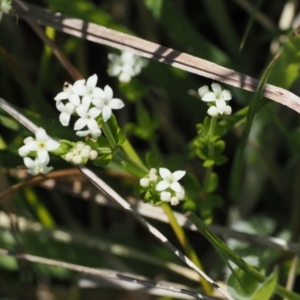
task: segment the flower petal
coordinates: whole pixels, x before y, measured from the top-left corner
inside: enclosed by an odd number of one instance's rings
[[[178,170],[180,171],[175,171],[172,175],[175,180],[177,181],[181,179],[186,173],[186,171]]]
[[[164,179],[170,176],[171,174],[170,170],[169,170],[166,168],[159,168],[159,172],[160,176]]]
[[[110,107],[108,106],[104,106],[102,110],[102,116],[105,123],[111,116],[112,112],[112,111]]]
[[[74,125],[74,130],[79,130],[83,128],[85,125],[86,127],[87,121],[87,119],[85,118],[81,118],[77,120]]]
[[[23,162],[24,160],[24,163],[27,168],[31,168],[35,166],[35,165],[34,161],[30,158],[28,157],[24,157]]]
[[[27,145],[24,145],[18,149],[18,152],[21,157],[27,156],[31,151],[30,148],[29,149]]]
[[[77,94],[73,94],[69,97],[69,101],[75,106],[79,106],[80,104],[80,98]]]
[[[230,91],[228,90],[223,90],[221,94],[222,95],[222,99],[228,101],[232,99],[232,95]]]
[[[107,99],[112,99],[113,95],[113,91],[109,85],[106,85],[104,88],[104,92]]]
[[[88,114],[90,117],[90,118],[94,119],[99,116],[100,112],[101,114],[101,109],[97,108],[98,107],[94,107],[90,109],[88,113]]]
[[[96,87],[97,82],[98,78],[96,74],[95,74],[91,76],[87,79],[86,86],[90,87],[94,87],[92,88]]]
[[[48,137],[47,136],[46,131],[42,128],[38,128],[38,130],[36,132],[36,140],[39,141],[46,141]]]
[[[198,93],[201,99],[205,94],[209,93],[209,89],[207,85],[203,86],[202,87],[198,89]]]
[[[180,192],[182,189],[181,185],[177,182],[172,182],[174,183],[171,183],[170,187],[173,191],[178,192]]]
[[[82,118],[85,118],[87,114],[88,108],[88,107],[82,104],[83,105],[78,106],[76,109],[77,114]]]
[[[220,84],[216,83],[212,83],[212,85],[211,86],[214,93],[217,94],[221,93],[222,89]]]
[[[46,141],[45,146],[45,147],[47,151],[52,151],[57,149],[57,147],[58,149],[60,145],[57,141],[49,139],[49,140]]]
[[[201,99],[206,102],[216,101],[216,97],[215,93],[211,92],[207,93],[201,98]]]
[[[69,98],[70,94],[71,93],[67,92],[63,91],[65,92],[61,92],[58,94],[57,95],[57,96],[53,99],[57,101],[64,100],[65,100]]]
[[[115,98],[111,100],[110,103],[110,107],[113,109],[120,109],[124,107],[124,105],[123,101],[117,98]]]
[[[103,98],[105,97],[105,93],[101,88],[97,87],[93,90],[93,97],[96,98]]]
[[[97,131],[99,129],[99,125],[97,123],[94,119],[89,119],[87,123],[87,127],[92,131]]]
[[[62,112],[59,117],[59,119],[62,125],[64,126],[68,126],[70,121],[70,117],[71,115],[65,112]]]
[[[158,191],[162,191],[168,188],[169,186],[169,184],[164,180],[160,181],[156,186],[156,190]]]
[[[207,111],[208,114],[213,117],[217,117],[219,114],[219,112],[216,106],[211,106]]]
[[[38,152],[37,150],[37,154],[38,160],[39,160],[41,164],[45,163],[46,161],[49,157],[48,151],[44,148],[40,149]]]
[[[226,106],[226,102],[223,100],[217,100],[216,102],[216,106],[220,114],[223,114],[225,110]]]

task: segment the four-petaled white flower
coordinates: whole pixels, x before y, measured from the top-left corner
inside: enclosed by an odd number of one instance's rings
[[[107,85],[106,85],[103,90],[99,88],[97,90],[96,89],[94,94],[95,98],[93,98],[92,103],[97,107],[102,110],[102,115],[103,119],[105,122],[110,118],[112,113],[112,109],[120,109],[125,106],[124,105],[123,101],[117,98],[113,98],[113,92],[111,88]]]
[[[54,99],[57,101],[65,100],[69,100],[74,106],[76,106],[80,105],[80,98],[78,93],[77,90],[81,90],[84,89],[84,85],[85,81],[83,78],[82,80],[78,80],[72,85],[66,82],[64,85],[63,90],[63,92],[60,92]]]
[[[28,138],[24,140],[25,144],[25,145],[20,148],[19,151],[19,155],[23,157],[28,155],[31,152],[35,151],[38,159],[41,164],[45,163],[49,157],[48,151],[52,151],[57,149],[59,147],[59,143],[53,140],[49,139],[44,129],[43,128],[39,128],[36,132],[36,139],[30,138],[32,139],[28,139]]]
[[[110,61],[108,69],[108,75],[113,77],[117,77],[118,75],[118,79],[122,82],[128,82],[132,79],[131,78],[137,75],[141,72],[142,68],[146,66],[149,62],[145,59],[140,57],[141,56],[136,55],[131,52],[124,51],[119,55],[111,53],[107,55]]]
[[[96,86],[98,78],[96,74],[94,74],[87,79],[86,83],[81,85],[76,85],[78,86],[74,87],[74,90],[77,95],[83,96],[82,100],[83,102],[86,101],[90,103],[91,103],[92,98],[94,97],[94,92],[98,89]]]
[[[24,159],[24,163],[25,165],[28,169],[28,173],[32,175],[45,174],[52,170],[54,168],[52,167],[48,167],[47,165],[49,162],[49,157],[47,157],[45,161],[43,163],[38,159],[40,158],[35,158],[35,160],[32,159],[28,157],[25,157]]]
[[[75,106],[70,102],[69,102],[64,105],[60,100],[56,102],[56,106],[57,108],[61,113],[59,117],[59,119],[62,125],[64,126],[68,126],[69,124],[71,115],[75,112]]]
[[[157,184],[156,189],[158,191],[162,191],[168,188],[169,188],[176,192],[181,192],[182,188],[178,181],[179,180],[184,176],[186,172],[184,171],[176,171],[172,173],[167,169],[165,168],[159,168],[159,173],[161,177],[163,180],[161,181]]]
[[[212,92],[210,91],[209,90],[208,86],[204,86],[198,89],[198,92],[202,100],[206,102],[215,102],[215,105],[210,107],[208,111],[208,113],[212,116],[218,116],[218,114],[231,114],[231,107],[227,105],[226,101],[228,101],[232,99],[231,91],[227,90],[222,90],[220,84],[216,83],[212,83],[211,88],[212,86]]]
[[[100,128],[99,127],[95,118],[98,117],[101,112],[100,108],[94,107],[90,109],[85,105],[81,105],[75,109],[77,113],[80,117],[75,123],[74,126],[74,130],[79,130],[86,126],[87,126],[89,130],[94,131],[95,131]]]

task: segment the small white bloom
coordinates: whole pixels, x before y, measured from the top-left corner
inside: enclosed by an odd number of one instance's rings
[[[219,112],[216,106],[211,106],[207,111],[208,114],[213,117],[217,117],[219,114]]]
[[[149,174],[157,174],[157,170],[155,168],[151,168],[149,172]]]
[[[116,77],[118,76],[119,81],[124,82],[128,82],[132,79],[131,78],[139,74],[143,68],[147,65],[148,61],[146,59],[139,57],[141,56],[136,55],[131,52],[123,51],[120,55],[114,54],[108,54],[108,57],[110,61],[108,69],[108,75],[111,76]]]
[[[179,204],[179,199],[177,197],[173,196],[174,197],[171,197],[170,201],[171,205],[173,205],[174,206]]]
[[[176,196],[178,200],[183,200],[185,196],[185,191],[183,187],[180,192],[176,192]]]
[[[75,85],[72,85],[67,82],[65,83],[63,88],[63,92],[60,92],[54,99],[54,100],[59,101],[64,100],[68,100],[75,106],[81,105],[80,104],[80,99],[79,95],[77,91],[78,89],[80,90],[84,86],[85,80],[78,80],[73,84]]]
[[[19,152],[20,156],[24,156],[28,155],[31,151],[36,151],[38,159],[42,165],[46,162],[49,157],[48,151],[52,151],[57,149],[59,147],[59,143],[53,140],[50,140],[47,136],[46,132],[43,128],[39,128],[36,133],[36,139],[34,139],[28,141],[28,139],[26,144],[19,149]]]
[[[76,155],[74,156],[73,156],[71,161],[75,164],[77,165],[81,164],[83,160],[81,156],[82,155]]]
[[[74,125],[74,130],[79,130],[86,126],[87,126],[89,130],[97,130],[99,127],[95,119],[97,117],[98,117],[101,112],[101,110],[95,107],[88,109],[88,107],[84,105],[81,105],[77,107],[76,110],[77,113],[80,117],[76,122]]]
[[[28,169],[28,173],[34,175],[42,174],[46,174],[47,173],[53,169],[53,167],[48,167],[47,165],[49,162],[49,156],[43,163],[37,158],[35,158],[35,160],[30,159],[32,158],[26,157],[24,159],[24,163]]]
[[[157,175],[152,173],[152,175],[150,172],[149,176],[149,180],[152,182],[157,182],[158,178],[158,176]]]
[[[80,141],[81,142],[77,142],[76,144],[76,148],[78,151],[82,151],[84,149],[85,145],[85,143]]]
[[[208,91],[207,93],[207,86],[202,87],[198,90],[199,94],[200,95],[202,100],[206,102],[215,102],[215,106],[217,109],[218,113],[223,114],[225,111],[227,105],[226,102],[227,101],[231,100],[232,98],[231,92],[228,90],[222,90],[221,86],[217,83],[213,83],[211,86],[212,88],[212,92]],[[215,107],[208,112],[210,115],[214,114],[215,116]]]
[[[67,161],[71,161],[73,157],[73,153],[72,152],[68,152],[65,156],[65,160]]]
[[[159,173],[161,177],[163,180],[158,183],[156,187],[157,192],[158,191],[162,191],[168,188],[170,188],[174,191],[176,192],[180,192],[182,189],[181,185],[178,182],[185,174],[187,172],[183,171],[176,171],[172,173],[167,169],[165,168],[159,168]]]
[[[86,101],[91,102],[95,90],[97,90],[96,86],[98,78],[96,74],[94,74],[88,78],[85,84],[74,87],[74,90],[78,95],[83,96],[82,102]]]
[[[166,191],[162,191],[164,192],[161,192],[160,196],[160,200],[165,202],[169,202],[171,198],[171,193]]]
[[[92,150],[90,153],[89,159],[91,160],[95,160],[98,156],[98,152],[96,150]]]
[[[89,145],[86,145],[82,150],[80,153],[80,155],[84,158],[88,158],[90,156],[91,148]]]
[[[146,187],[144,188],[149,187],[150,183],[149,178],[141,178],[140,181],[140,186],[142,187]]]
[[[228,106],[228,104],[225,108],[224,114],[229,115],[231,115],[232,111],[232,110],[231,106]]]
[[[68,126],[69,124],[71,115],[75,112],[75,106],[70,102],[69,102],[64,105],[62,102],[63,101],[58,100],[56,103],[56,108],[57,106],[58,111],[62,112],[61,113],[59,117],[59,119],[62,125],[64,126]]]
[[[93,98],[92,103],[97,107],[102,110],[102,115],[103,119],[105,122],[110,118],[112,113],[112,109],[120,109],[125,106],[124,105],[123,101],[117,98],[113,98],[113,92],[110,86],[106,85],[104,89],[105,90],[103,90],[99,88],[95,92],[95,98]]]

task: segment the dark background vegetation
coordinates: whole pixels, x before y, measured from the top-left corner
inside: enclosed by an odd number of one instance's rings
[[[198,0],[188,1],[107,0],[103,1],[75,0],[71,1],[48,0],[31,2],[37,5],[78,18],[137,36],[208,60],[254,77],[259,78],[267,65],[286,40],[281,36],[290,36],[292,31],[278,28],[278,23],[286,1],[263,0],[259,10],[273,27],[267,28],[254,19],[244,47],[240,52],[239,47],[251,17],[251,13],[246,12],[237,1]],[[98,205],[94,199],[97,192],[74,171],[74,175],[57,180],[54,187],[37,186],[23,189],[2,205],[1,210],[26,218],[27,222],[41,223],[41,230],[23,230],[0,221],[0,244],[3,248],[93,267],[128,271],[159,280],[167,280],[198,288],[198,284],[161,267],[136,259],[135,255],[126,256],[113,254],[109,248],[105,250],[89,246],[88,242],[58,241],[52,236],[56,229],[62,228],[68,232],[107,241],[113,245],[120,244],[148,254],[161,260],[178,263],[175,257],[160,244],[123,211],[103,205]],[[259,233],[274,235],[284,234],[298,240],[299,234],[300,195],[299,152],[299,117],[294,111],[275,103],[269,103],[258,112],[253,125],[245,155],[242,177],[237,199],[233,199],[228,195],[232,164],[243,126],[237,126],[225,136],[228,163],[215,169],[220,179],[218,193],[224,200],[223,206],[214,209],[215,223],[226,226],[240,219],[247,221],[245,226]],[[126,105],[125,109],[116,114],[121,125],[133,123],[128,132],[129,139],[142,156],[154,145],[159,148],[166,162],[193,173],[202,182],[204,170],[200,160],[189,156],[189,144],[196,135],[196,124],[202,122],[206,114],[206,105],[194,96],[198,88],[206,84],[211,85],[210,80],[152,61],[137,79],[140,84],[148,90],[142,100],[142,111],[148,110],[150,118],[149,124],[142,124],[136,102],[127,98],[117,79],[108,77],[106,72],[108,63],[107,54],[116,50],[57,32],[55,36],[56,43],[85,78],[97,73],[99,87],[109,84],[113,89],[116,97],[123,99]],[[53,98],[61,89],[64,81],[74,82],[56,58],[26,23],[17,16],[5,15],[0,24],[0,96],[12,104],[39,126],[45,128],[48,134],[58,139],[78,140],[71,128],[63,128],[59,122]],[[0,299],[71,299],[142,299],[140,294],[117,292],[111,288],[98,287],[90,289],[80,289],[77,284],[84,276],[61,269],[23,262],[0,255]],[[4,112],[0,110],[0,162],[1,168],[0,187],[2,191],[19,181],[24,174],[22,170],[22,160],[16,152],[29,132]],[[299,94],[299,49],[291,47],[285,51],[281,66],[277,64],[268,81]],[[223,265],[208,243],[198,234],[194,233],[189,236],[208,273],[214,278],[222,281],[225,277]],[[132,188],[135,180],[126,174],[113,168],[101,169],[90,166],[94,171],[124,197],[133,197]],[[235,113],[249,104],[252,98],[252,93],[226,86],[235,95],[231,103]],[[277,263],[281,263],[284,282],[290,257],[274,252],[264,266],[268,271]],[[180,247],[169,226],[156,221],[151,221],[175,244]],[[53,157],[50,163],[59,171],[70,167],[61,158]],[[140,129],[152,125],[155,130],[147,135],[140,134]],[[270,46],[278,42],[278,47],[273,53]],[[256,253],[263,253],[268,250],[261,248]],[[152,299],[171,299],[156,296]],[[246,1],[254,6],[257,1]],[[181,207],[175,209],[182,212]]]

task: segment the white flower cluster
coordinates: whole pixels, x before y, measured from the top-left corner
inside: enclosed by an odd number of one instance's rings
[[[96,86],[98,78],[96,74],[94,74],[86,80],[78,80],[72,85],[66,82],[62,91],[55,97],[57,109],[61,112],[59,119],[63,126],[68,126],[70,121],[71,114],[77,114],[79,118],[74,125],[74,130],[77,130],[76,134],[79,136],[84,136],[91,135],[94,140],[102,134],[96,119],[100,114],[105,122],[112,116],[112,109],[121,109],[125,105],[120,99],[114,98],[112,89],[107,85],[102,89]],[[87,129],[81,131],[85,126]],[[68,100],[64,103],[62,102]]]
[[[114,77],[118,77],[119,81],[124,82],[128,82],[130,81],[132,77],[139,75],[142,69],[143,68],[147,66],[148,62],[147,60],[141,57],[130,52],[124,51],[120,53],[120,55],[112,53],[108,54],[108,58],[110,62],[109,64],[108,71],[108,75]]]
[[[225,102],[232,99],[232,95],[230,91],[228,90],[222,90],[222,87],[217,83],[212,83],[211,88],[212,86],[212,91],[210,91],[208,86],[203,86],[197,90],[202,100],[206,102],[215,102],[214,105],[210,106],[207,112],[210,116],[215,117],[216,117],[220,114],[230,115],[232,112],[232,108]]]
[[[179,201],[184,199],[185,195],[184,188],[177,182],[185,175],[186,171],[176,171],[172,173],[168,169],[164,168],[159,168],[159,175],[156,169],[152,168],[149,173],[146,177],[140,179],[140,186],[146,189],[153,189],[157,192],[159,192],[159,196],[161,201],[165,202],[169,202],[173,205],[178,205]]]
[[[83,142],[79,141],[81,142],[77,142],[71,150],[67,153],[66,153],[64,157],[66,161],[72,162],[74,164],[79,165],[87,162],[88,159],[93,160],[95,160],[96,159],[98,155],[97,151],[93,150],[92,149],[91,147]]]
[[[45,174],[54,168],[47,166],[50,160],[48,151],[54,151],[59,147],[59,143],[53,140],[49,139],[44,129],[43,128],[39,128],[36,133],[36,138],[28,137],[24,139],[24,145],[18,149],[19,155],[24,158],[24,163],[28,169],[28,173],[33,174],[31,175]],[[33,152],[36,156],[34,160],[26,156]]]

